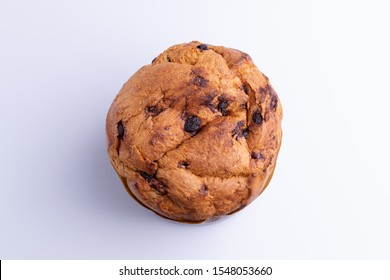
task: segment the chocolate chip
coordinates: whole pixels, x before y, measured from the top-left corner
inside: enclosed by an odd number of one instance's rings
[[[142,177],[147,181],[149,182],[153,179],[153,175],[151,175],[145,172],[141,171],[139,172]]]
[[[249,133],[249,129],[248,128],[244,130],[242,134],[242,136],[246,139],[248,139]]]
[[[212,93],[205,95],[204,100],[205,101],[201,104],[207,107],[214,113],[216,111],[215,107],[212,103],[213,100],[217,94],[215,93]]]
[[[232,135],[233,137],[236,136],[236,140],[237,140],[242,137],[244,137],[246,140],[248,136],[248,128],[244,129],[245,122],[244,121],[240,121],[238,122],[237,122],[236,126],[232,132],[233,133]]]
[[[154,176],[142,171],[139,171],[140,175],[148,182],[150,186],[162,195],[166,195],[168,193],[167,186],[155,178]]]
[[[252,159],[257,159],[258,161],[258,159],[262,160],[265,159],[261,152],[259,152],[253,151],[251,154]]]
[[[270,108],[272,111],[276,111],[275,110],[278,104],[278,99],[276,95],[272,95],[270,101]]]
[[[238,121],[234,130],[234,132],[238,133],[244,125],[245,122],[242,120],[240,121]]]
[[[203,195],[207,195],[208,193],[208,186],[206,184],[202,184],[201,188],[199,190],[200,194]]]
[[[118,138],[122,138],[124,135],[124,127],[122,121],[119,121],[117,124]]]
[[[248,90],[246,85],[244,83],[242,86],[242,90],[243,90],[245,94],[248,94]]]
[[[258,91],[260,94],[265,94],[267,92],[268,88],[267,86],[267,88],[261,87],[260,87]]]
[[[172,62],[171,58],[168,56],[167,55],[167,60],[168,62]]]
[[[150,116],[155,116],[162,112],[163,110],[164,109],[157,107],[159,106],[147,106],[145,109],[145,113]]]
[[[263,118],[261,114],[259,109],[256,109],[253,114],[252,119],[255,124],[259,125],[263,122]]]
[[[198,45],[197,48],[201,50],[201,51],[208,50],[208,46],[205,44],[200,44],[202,45]]]
[[[242,105],[241,103],[239,107],[242,109],[248,110],[248,104],[246,103],[242,103]]]
[[[206,86],[209,81],[210,80],[208,80],[201,76],[196,76],[192,81],[192,83],[198,86],[202,87],[206,87]]]
[[[168,191],[167,186],[158,180],[154,178],[150,181],[150,186],[154,189],[159,193],[162,195],[164,195],[168,194]]]
[[[152,62],[152,64],[156,61],[157,57],[156,57],[152,60],[151,64]]]
[[[150,113],[155,113],[157,111],[157,107],[155,106],[148,106],[145,108],[145,112]]]
[[[265,99],[267,94],[270,92],[270,86],[268,84],[264,87],[260,87],[258,90],[259,98],[259,100],[261,103],[264,102]]]
[[[219,98],[219,104],[218,102],[217,108],[221,113],[224,116],[228,115],[229,110],[228,112],[227,108],[229,105],[229,104],[228,100],[222,99]]]
[[[191,115],[186,121],[184,126],[184,130],[189,133],[193,133],[198,131],[200,128],[201,124],[201,120],[195,115]]]
[[[188,162],[182,161],[181,160],[178,164],[178,168],[180,168],[187,169],[189,165]]]

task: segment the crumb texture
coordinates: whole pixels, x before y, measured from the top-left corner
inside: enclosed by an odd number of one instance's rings
[[[108,152],[112,164],[130,194],[140,203],[163,217],[177,221],[195,223],[214,220],[240,210],[251,202],[266,188],[273,174],[281,142],[282,134],[281,128],[282,110],[278,96],[270,84],[268,78],[259,71],[248,55],[238,50],[194,42],[172,46],[155,58],[152,63],[141,68],[125,83],[113,102],[107,116],[106,129]]]

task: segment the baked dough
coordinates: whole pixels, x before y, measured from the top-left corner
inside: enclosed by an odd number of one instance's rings
[[[213,221],[221,217],[238,211],[254,200],[267,186],[273,174],[282,136],[281,124],[282,116],[282,108],[279,99],[268,78],[257,69],[249,55],[238,50],[194,42],[172,46],[155,58],[151,64],[142,67],[125,83],[113,102],[107,115],[106,126],[108,153],[112,164],[130,195],[142,205],[164,217],[176,221],[194,223]]]

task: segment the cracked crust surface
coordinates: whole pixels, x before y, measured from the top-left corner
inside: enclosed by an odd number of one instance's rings
[[[252,202],[267,186],[273,174],[282,138],[281,124],[282,116],[282,109],[278,96],[270,84],[268,78],[258,70],[248,55],[238,50],[218,46],[206,45],[196,41],[189,43],[172,46],[153,60],[152,64],[142,67],[125,83],[113,102],[107,115],[106,130],[109,157],[113,166],[130,194],[141,204],[162,216],[176,221],[197,223],[214,220],[222,216],[236,212]]]

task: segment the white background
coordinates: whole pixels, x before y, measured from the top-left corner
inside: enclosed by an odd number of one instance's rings
[[[390,170],[389,131],[390,81],[390,10],[385,1],[147,1],[43,1],[0,0],[0,214],[0,259],[7,259],[346,259],[390,258]],[[246,209],[218,223],[205,225],[187,225],[170,222],[141,207],[129,197],[109,162],[105,145],[105,119],[109,106],[124,82],[138,69],[171,45],[193,40],[236,48],[249,53],[259,68],[268,76],[279,95],[284,109],[283,142],[274,178],[265,192]]]

